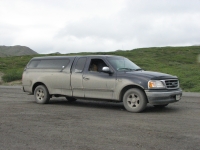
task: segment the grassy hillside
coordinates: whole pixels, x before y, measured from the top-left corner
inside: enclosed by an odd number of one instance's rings
[[[123,51],[107,52],[85,53],[67,54],[70,55],[91,55],[89,54],[96,55],[119,55],[124,56],[128,58],[145,70],[157,71],[174,75],[178,76],[180,80],[181,86],[184,91],[196,92],[200,92],[200,64],[199,60],[200,54],[200,46],[191,46],[187,47],[161,47],[143,48],[131,50]],[[6,74],[14,74],[17,76],[13,79],[20,79],[23,69],[27,63],[33,56],[22,56],[18,57],[10,57],[0,58],[0,71]]]
[[[21,46],[17,45],[18,46],[0,46],[0,57],[15,56],[30,55],[36,55],[37,53],[29,48],[25,46]]]

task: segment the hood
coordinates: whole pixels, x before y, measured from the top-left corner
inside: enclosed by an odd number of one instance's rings
[[[138,76],[140,77],[149,79],[154,80],[170,79],[177,79],[177,77],[175,76],[171,76],[173,75],[158,72],[148,71],[135,71],[131,72],[124,72],[128,75],[133,76]]]

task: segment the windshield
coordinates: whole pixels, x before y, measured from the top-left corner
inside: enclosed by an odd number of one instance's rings
[[[107,60],[109,61],[113,68],[114,68],[119,71],[133,71],[142,70],[141,68],[128,59],[127,58],[119,57],[109,57]]]

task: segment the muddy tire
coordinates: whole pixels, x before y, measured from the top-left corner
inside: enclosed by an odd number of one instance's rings
[[[132,112],[137,112],[135,113],[142,112],[146,107],[147,103],[147,99],[143,91],[139,89],[135,88],[134,88],[127,90],[124,95],[123,97],[123,101],[124,107],[125,107],[127,111]]]
[[[49,102],[50,98],[50,97],[49,93],[47,89],[44,85],[40,85],[36,87],[34,93],[35,99],[37,103],[42,104],[47,104]]]

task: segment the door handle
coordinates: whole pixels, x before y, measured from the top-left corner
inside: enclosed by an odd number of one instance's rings
[[[89,78],[85,77],[82,78],[85,80],[89,80]]]

